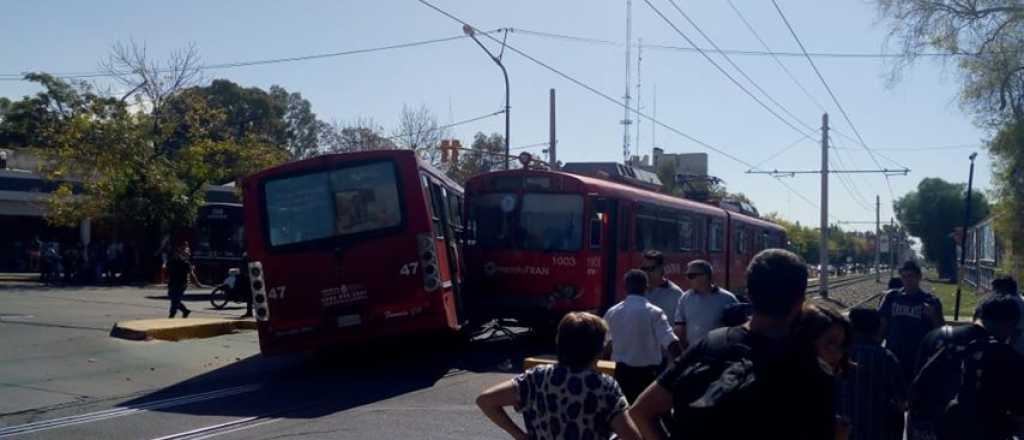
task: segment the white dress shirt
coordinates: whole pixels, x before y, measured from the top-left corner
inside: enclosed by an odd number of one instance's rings
[[[660,365],[663,358],[662,349],[667,347],[677,339],[665,314],[660,308],[652,304],[643,295],[628,295],[625,299],[608,310],[604,316],[609,328],[608,337],[612,342],[612,361],[635,367],[640,367]]]

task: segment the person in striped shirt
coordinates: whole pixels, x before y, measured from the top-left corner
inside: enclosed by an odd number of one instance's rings
[[[868,308],[856,308],[850,311],[849,316],[854,332],[854,343],[849,352],[850,359],[855,366],[840,380],[839,393],[839,413],[850,420],[851,427],[849,440],[865,440],[869,439],[898,440],[903,438],[903,414],[906,408],[907,388],[899,361],[894,354],[882,346],[881,319],[879,312]]]

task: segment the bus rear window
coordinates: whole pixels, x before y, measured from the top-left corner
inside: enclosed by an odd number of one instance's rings
[[[265,203],[267,212],[270,246],[280,246],[306,242],[333,237],[351,235],[396,227],[401,224],[402,217],[394,165],[389,161],[385,161],[271,180],[265,184]]]

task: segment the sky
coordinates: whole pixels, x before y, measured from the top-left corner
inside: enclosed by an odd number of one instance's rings
[[[973,186],[982,190],[990,188],[990,159],[982,146],[987,135],[958,107],[956,65],[925,59],[904,72],[899,82],[889,81],[892,59],[816,57],[814,61],[856,130],[848,123],[804,57],[779,57],[796,82],[769,56],[731,55],[746,77],[713,51],[709,56],[789,125],[780,121],[698,53],[644,47],[638,76],[635,48],[631,61],[634,103],[639,75],[641,112],[658,119],[672,131],[641,118],[639,145],[631,133],[633,151],[646,156],[654,145],[669,153],[708,152],[710,174],[723,178],[730,191],[747,194],[762,213],[774,212],[807,225],[819,225],[820,175],[809,174],[782,178],[746,173],[752,164],[768,170],[814,170],[821,167],[819,129],[823,110],[830,114],[833,169],[878,169],[856,138],[857,131],[883,168],[911,168],[910,175],[890,177],[892,193],[880,174],[851,175],[845,186],[836,175],[830,180],[829,203],[831,222],[874,220],[874,195],[881,196],[883,222],[892,215],[892,200],[912,191],[926,176],[966,183],[970,152],[979,152]],[[195,43],[204,64],[284,58],[379,47],[462,35],[460,24],[415,0],[341,1],[223,1],[135,2],[111,0],[102,2],[6,2],[0,24],[0,76],[35,70],[57,73],[96,71],[114,43],[132,40],[145,44],[152,57],[164,60],[172,51]],[[442,123],[456,122],[495,112],[504,106],[504,84],[500,70],[472,40],[463,38],[413,47],[283,63],[205,70],[203,81],[225,78],[243,85],[267,88],[275,84],[306,97],[321,120],[342,122],[369,117],[391,132],[404,105],[429,107]],[[507,44],[614,99],[621,100],[625,90],[626,0],[472,0],[429,0],[438,7],[483,30],[512,27]],[[548,141],[548,90],[557,89],[558,159],[564,162],[623,160],[623,108],[508,49],[502,57],[511,82],[511,143],[514,148]],[[808,52],[894,54],[873,2],[861,0],[777,0]],[[674,1],[721,49],[756,50],[764,49],[726,1]],[[633,0],[633,39],[651,45],[690,47],[686,40],[654,11],[655,7],[699,47],[711,47],[667,0]],[[801,50],[768,0],[731,0],[772,51],[797,52]],[[476,131],[504,133],[504,119],[501,115],[452,128],[453,135],[468,144]],[[0,79],[0,96],[16,99],[40,90],[34,84]],[[607,41],[611,44],[545,37],[523,30]],[[501,44],[480,38],[495,53]],[[856,224],[843,228],[867,230],[875,226]],[[94,80],[100,88],[111,84],[103,78]],[[524,149],[540,156],[543,146]],[[787,111],[803,122],[791,121]]]

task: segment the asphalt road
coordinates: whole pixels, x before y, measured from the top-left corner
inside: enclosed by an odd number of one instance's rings
[[[166,317],[167,301],[161,290],[129,287],[107,288],[51,288],[29,283],[0,283],[0,439],[203,439],[216,437],[225,439],[412,438],[476,439],[506,437],[485,419],[472,402],[479,390],[511,376],[523,357],[540,349],[526,339],[493,339],[456,347],[438,340],[409,341],[396,345],[354,348],[321,356],[305,355],[265,358],[258,354],[256,332],[248,331],[202,340],[176,342],[128,341],[108,337],[113,323],[119,320]],[[213,311],[202,292],[186,297],[196,316],[236,316],[244,310]]]

